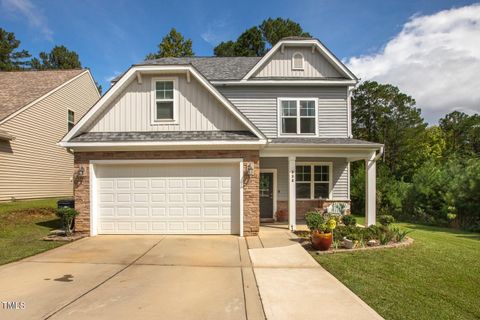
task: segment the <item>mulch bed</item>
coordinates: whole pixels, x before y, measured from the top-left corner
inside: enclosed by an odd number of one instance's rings
[[[55,235],[49,235],[43,238],[42,239],[42,240],[47,241],[64,241],[68,242],[75,241],[88,236],[88,234],[84,233],[75,233],[69,236]]]
[[[300,244],[308,251],[314,251],[318,255],[338,253],[351,252],[363,251],[381,249],[399,248],[403,247],[407,247],[413,244],[414,238],[406,237],[402,242],[394,243],[390,243],[386,245],[369,246],[353,248],[351,249],[341,248],[335,249],[331,248],[330,250],[324,251],[320,251],[313,248],[310,241],[307,239],[303,239]]]

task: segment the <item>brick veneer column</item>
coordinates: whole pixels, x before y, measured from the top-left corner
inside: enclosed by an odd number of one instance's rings
[[[75,207],[80,213],[76,220],[76,231],[85,232],[90,232],[90,183],[89,160],[139,159],[212,159],[243,158],[244,163],[243,200],[243,211],[244,236],[256,235],[259,230],[259,178],[260,174],[259,161],[259,153],[257,150],[221,151],[206,151],[139,151],[135,152],[131,151],[99,152],[75,152],[74,161],[74,169],[76,174],[81,166],[85,169],[83,176],[76,178],[74,185]],[[251,162],[254,166],[254,175],[251,177],[247,177],[247,168]]]

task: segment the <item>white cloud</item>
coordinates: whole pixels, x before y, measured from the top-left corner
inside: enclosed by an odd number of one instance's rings
[[[30,0],[2,0],[2,7],[7,11],[15,15],[19,14],[27,20],[31,27],[37,28],[46,39],[53,42],[53,31],[49,28],[46,17],[42,13]]]
[[[215,46],[224,39],[225,28],[227,27],[227,21],[225,18],[221,18],[213,21],[207,25],[207,30],[202,33],[201,34],[201,38],[205,41],[214,46]]]
[[[384,83],[391,83],[416,99],[418,107],[422,108],[422,113],[426,120],[432,124],[447,113],[457,109],[467,113],[480,113],[480,4],[442,11],[431,15],[421,16],[417,15],[412,17],[403,27],[402,31],[387,43],[382,50],[374,54],[350,58],[347,62],[348,67],[363,80],[374,80]]]

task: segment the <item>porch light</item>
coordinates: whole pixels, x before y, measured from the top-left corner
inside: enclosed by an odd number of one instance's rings
[[[77,173],[79,177],[80,176],[83,176],[84,172],[84,167],[82,166],[81,165]]]
[[[247,174],[250,178],[251,177],[254,175],[254,165],[253,163],[249,163],[247,167]]]

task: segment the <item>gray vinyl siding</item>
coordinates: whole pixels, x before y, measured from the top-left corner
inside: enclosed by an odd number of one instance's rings
[[[345,158],[296,158],[297,162],[333,162],[332,175],[332,192],[333,200],[343,200],[349,198],[349,180],[348,163]],[[288,200],[288,158],[284,157],[262,157],[260,160],[260,169],[277,169],[277,200]]]
[[[152,123],[153,112],[152,87],[152,76],[144,76],[142,78],[142,83],[138,83],[136,77],[110,105],[106,106],[105,110],[91,125],[89,131],[94,132],[121,132],[144,131],[204,131],[227,130],[246,130],[245,126],[215,97],[192,76],[189,84],[185,75],[172,75],[163,77],[167,78],[178,77],[178,124],[164,124]],[[154,78],[162,78],[154,75]]]
[[[253,86],[228,86],[216,88],[226,97],[269,138],[274,138],[278,137],[278,129],[277,98],[287,97],[292,98],[318,98],[318,127],[319,137],[345,138],[348,137],[348,119],[347,96],[347,87],[313,86],[297,87],[293,86],[287,87]]]
[[[326,60],[321,53],[316,49],[313,53],[311,47],[301,48],[289,48],[285,48],[283,54],[280,49],[271,57],[264,67],[259,70],[253,77],[258,78],[287,77],[310,77],[314,78],[333,77],[341,77],[340,73],[333,67],[331,63]],[[300,52],[304,58],[304,70],[292,70],[292,57],[296,52]]]

